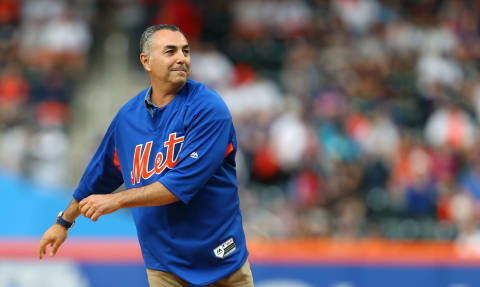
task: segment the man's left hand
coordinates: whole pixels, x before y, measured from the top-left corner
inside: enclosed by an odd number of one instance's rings
[[[83,199],[79,204],[79,208],[81,213],[86,217],[90,219],[95,222],[100,216],[108,214],[114,212],[120,208],[120,204],[119,204],[115,194],[94,194],[96,195],[91,195]]]

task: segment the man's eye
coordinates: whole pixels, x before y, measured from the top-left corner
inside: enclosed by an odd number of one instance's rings
[[[167,50],[166,53],[171,54],[173,53],[173,50]]]
[[[189,54],[190,52],[190,50],[184,50],[185,55],[186,54]]]

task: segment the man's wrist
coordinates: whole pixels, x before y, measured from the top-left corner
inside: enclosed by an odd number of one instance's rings
[[[75,221],[75,217],[73,217],[67,213],[65,211],[62,216],[63,219],[69,222],[73,223]]]
[[[64,216],[64,211],[61,211],[58,215],[56,219],[56,224],[57,224],[63,227],[68,230],[70,228],[74,225],[75,221],[70,221],[66,220],[63,216]]]
[[[128,206],[128,201],[125,195],[126,195],[129,190],[129,189],[117,193],[111,194],[114,196],[113,200],[115,203],[117,207],[117,211],[119,209],[125,208],[127,204]]]

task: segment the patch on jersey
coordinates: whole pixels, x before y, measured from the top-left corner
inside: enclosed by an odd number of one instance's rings
[[[216,257],[219,258],[223,259],[224,258],[231,254],[236,249],[236,245],[232,237],[214,249],[213,251]]]
[[[191,158],[196,159],[198,158],[198,153],[196,152],[192,152],[190,155]]]

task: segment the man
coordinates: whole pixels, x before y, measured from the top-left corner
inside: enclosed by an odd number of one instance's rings
[[[80,214],[95,221],[101,216],[123,208],[131,208],[151,286],[189,286],[189,284],[205,286],[254,286],[249,264],[237,190],[235,160],[237,145],[231,117],[227,107],[218,95],[201,84],[189,79],[190,59],[190,48],[184,35],[177,27],[163,24],[147,28],[142,35],[140,43],[140,61],[150,77],[151,87],[141,92],[122,107],[112,122],[103,140],[85,172],[67,209],[60,213],[55,224],[46,231],[39,243],[38,254],[40,259],[45,255],[47,244],[52,246],[50,256],[54,256],[61,244],[65,241],[69,228]],[[112,194],[123,182],[127,190]]]

